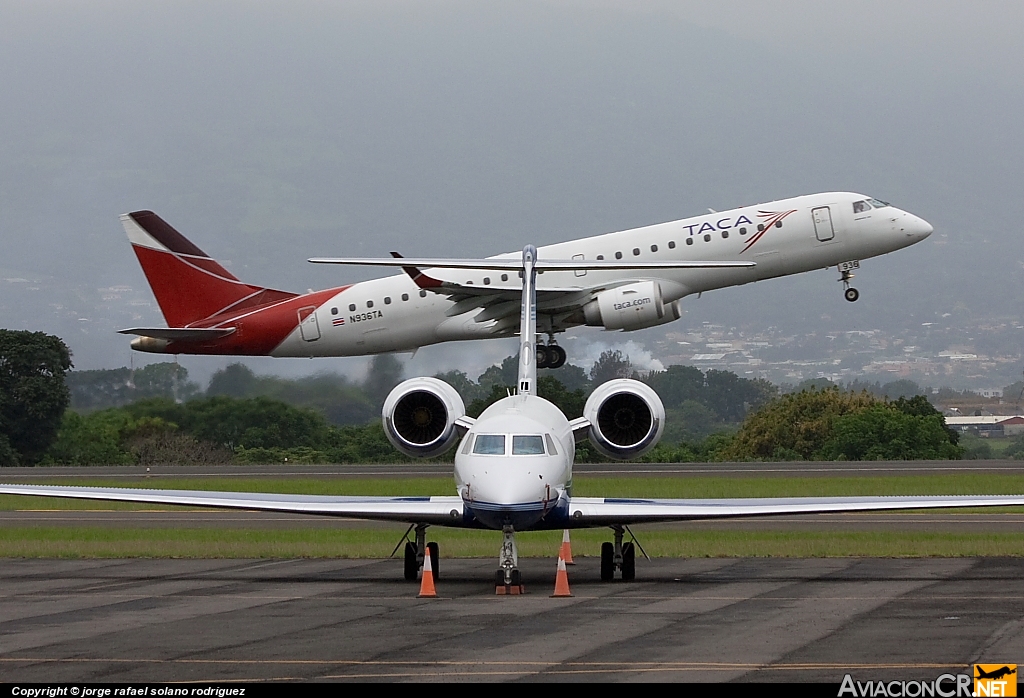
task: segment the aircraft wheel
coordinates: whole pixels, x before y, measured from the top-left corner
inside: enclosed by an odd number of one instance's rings
[[[551,357],[548,347],[538,343],[535,350],[536,362],[537,368],[548,368]]]
[[[405,546],[404,555],[404,578],[408,581],[416,581],[419,569],[417,558],[416,544],[407,541]]]
[[[623,556],[622,571],[622,579],[625,581],[631,581],[635,579],[635,545],[631,542],[623,544],[622,552]]]
[[[565,351],[561,346],[555,345],[550,345],[547,347],[549,354],[553,352],[554,356],[550,358],[549,368],[556,369],[561,367],[566,363],[567,355]]]
[[[495,587],[505,587],[505,572],[502,568],[495,571]]]
[[[513,569],[511,572],[511,587],[517,587],[522,585],[521,574],[519,569]]]
[[[432,575],[435,582],[439,579],[439,548],[438,543],[434,542],[427,543],[427,550],[431,559]]]
[[[858,300],[859,296],[859,291],[856,289],[851,287],[846,289],[844,293],[845,299],[850,302],[854,302]]]
[[[606,542],[602,544],[601,553],[601,581],[612,581],[614,577],[614,545],[610,542]]]

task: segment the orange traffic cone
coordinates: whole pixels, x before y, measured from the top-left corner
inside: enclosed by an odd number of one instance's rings
[[[418,598],[430,598],[437,597],[432,569],[431,556],[428,550],[424,557],[424,562],[422,570],[421,585]]]
[[[569,533],[569,529],[564,529],[563,535],[563,539],[560,550],[560,556],[566,565],[573,565],[575,564],[572,557]]]
[[[560,597],[572,597],[569,587],[565,562],[561,555],[559,555],[554,592],[551,598]]]

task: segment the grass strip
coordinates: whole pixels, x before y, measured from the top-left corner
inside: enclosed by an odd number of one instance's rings
[[[16,558],[383,558],[389,555],[402,532],[400,528],[385,530],[349,529],[302,529],[280,530],[160,528],[118,530],[99,527],[19,527],[0,530],[0,557]],[[637,533],[651,557],[941,557],[1020,556],[1024,553],[1024,533],[829,532],[743,531],[641,531],[638,526]],[[430,528],[430,538],[439,542],[443,557],[496,557],[500,541],[500,533],[436,528]],[[516,541],[523,557],[555,557],[561,538],[561,532],[518,533]],[[575,556],[600,556],[600,545],[611,537],[606,529],[575,530],[572,547]]]

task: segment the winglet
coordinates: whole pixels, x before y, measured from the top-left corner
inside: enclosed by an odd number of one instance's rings
[[[416,266],[403,266],[402,268],[410,277],[418,287],[425,289],[437,288],[442,286],[442,281],[431,277],[423,273]],[[400,253],[393,251],[391,253],[392,257],[401,259],[403,257]]]

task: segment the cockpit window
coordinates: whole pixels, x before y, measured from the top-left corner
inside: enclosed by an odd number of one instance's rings
[[[543,439],[541,435],[512,435],[512,455],[545,455]]]
[[[853,212],[856,214],[864,213],[870,211],[870,206],[867,201],[862,201],[853,202]]]
[[[482,434],[476,437],[473,450],[473,454],[490,455],[505,455],[505,434],[494,435]]]
[[[557,455],[558,451],[555,446],[554,442],[550,434],[546,432],[545,437],[548,449],[548,453],[552,455]]]
[[[876,208],[882,208],[890,206],[890,204],[886,202],[873,198],[868,201]]]

